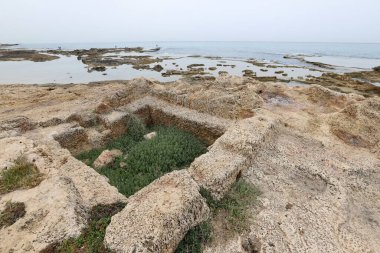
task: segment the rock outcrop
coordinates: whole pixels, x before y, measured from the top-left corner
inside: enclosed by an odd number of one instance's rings
[[[106,231],[105,242],[106,246],[117,252],[124,252],[128,253],[139,252],[146,252],[169,253],[174,252],[177,246],[189,229],[208,219],[209,215],[209,210],[204,199],[199,192],[199,187],[196,183],[186,171],[176,171],[166,175],[155,181],[129,198],[128,204],[124,210],[112,217],[111,222]]]
[[[120,150],[114,149],[112,150],[106,150],[102,152],[99,156],[94,162],[93,164],[95,169],[99,169],[107,166],[114,162],[116,158],[122,156],[123,154]]]
[[[6,164],[7,167],[12,166],[12,162],[22,154],[37,167],[43,175],[44,179],[41,184],[32,189],[15,191],[0,196],[0,211],[4,208],[8,201],[24,203],[26,207],[26,214],[11,226],[0,230],[0,252],[38,252],[50,244],[60,242],[71,237],[78,237],[87,223],[88,213],[92,207],[101,204],[110,204],[118,202],[125,202],[126,198],[118,192],[116,188],[109,185],[106,179],[91,168],[74,158],[67,149],[63,149],[51,136],[55,130],[47,128],[39,131],[30,132],[23,137],[16,137],[0,139],[1,147],[5,147],[0,154],[0,164]]]
[[[357,103],[349,105],[341,111],[330,116],[330,129],[335,135],[346,143],[358,147],[363,147],[371,149],[374,152],[380,153],[380,98],[371,98],[361,103]]]

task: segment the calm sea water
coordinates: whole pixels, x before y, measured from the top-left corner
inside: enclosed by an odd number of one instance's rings
[[[109,43],[65,43],[61,44],[57,43],[51,44],[21,44],[22,47],[43,49],[46,48],[58,48],[59,45],[64,49],[78,49],[120,47],[134,47],[141,46],[145,48],[152,48],[157,45],[162,47],[162,53],[173,54],[194,55],[230,57],[245,58],[254,58],[272,60],[280,60],[284,55],[293,54],[302,54],[320,56],[333,56],[380,59],[380,44],[358,43],[307,43],[285,42],[113,42]]]
[[[218,56],[235,63],[237,67],[233,69],[220,69],[236,75],[241,75],[243,69],[250,68],[260,75],[273,75],[272,71],[262,72],[253,66],[247,66],[244,60],[251,58],[286,65],[311,67],[310,65],[296,59],[285,59],[284,55],[306,55],[308,60],[339,66],[336,71],[339,72],[372,68],[380,65],[380,44],[336,43],[303,43],[281,42],[115,42],[111,43],[86,43],[20,44],[19,48],[46,49],[56,49],[60,47],[67,50],[78,49],[124,47],[135,47],[140,46],[148,49],[158,46],[162,49],[152,55],[163,56],[174,56],[183,58],[177,60],[178,64],[185,68],[184,64],[198,63],[202,62],[207,66],[214,66],[218,62],[200,58],[188,57],[193,55],[208,56]],[[88,73],[86,67],[74,57],[61,57],[61,59],[45,63],[21,62],[0,62],[0,84],[19,83],[76,83],[106,80],[127,79],[143,76],[157,79],[161,81],[172,81],[179,77],[162,78],[159,72],[135,70],[128,66],[121,66],[115,69],[107,69],[107,75],[94,72]],[[290,77],[304,76],[309,75],[309,71],[298,69],[285,69]],[[313,75],[320,75],[321,73],[315,71]],[[169,67],[171,62],[163,62]]]

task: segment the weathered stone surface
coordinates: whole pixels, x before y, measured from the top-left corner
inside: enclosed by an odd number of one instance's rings
[[[93,162],[94,168],[99,169],[107,166],[114,162],[116,158],[122,156],[123,154],[120,150],[114,149],[112,150],[104,150],[94,162],[94,164]]]
[[[69,142],[79,149],[97,146],[113,137],[111,125],[113,110],[135,112],[150,124],[166,124],[176,126],[190,132],[211,144],[210,153],[198,158],[190,168],[191,179],[220,198],[238,176],[248,180],[260,189],[259,205],[253,203],[249,210],[254,212],[254,219],[247,222],[251,227],[251,233],[230,236],[221,229],[216,242],[206,247],[206,252],[345,252],[376,252],[380,248],[379,235],[379,149],[378,120],[379,104],[375,96],[380,88],[355,80],[348,80],[348,75],[324,76],[316,83],[344,91],[345,95],[319,86],[289,87],[283,83],[265,82],[228,76],[218,77],[216,81],[205,80],[189,83],[181,81],[164,84],[144,79],[122,82],[101,82],[88,85],[51,86],[47,87],[19,85],[3,86],[0,95],[0,163],[7,167],[23,152],[47,178],[35,189],[19,191],[0,196],[0,212],[8,199],[26,202],[27,216],[32,207],[47,213],[48,219],[36,217],[26,231],[19,227],[27,222],[22,218],[4,231],[0,230],[0,252],[7,252],[13,247],[16,252],[38,251],[44,245],[78,234],[79,228],[84,225],[82,217],[95,205],[112,203],[126,199],[97,172],[74,158],[54,140],[53,136],[81,126],[88,140],[87,144],[74,134]],[[126,238],[124,234],[115,232],[112,240],[118,245],[135,242],[144,250],[151,245],[166,250],[161,242],[174,248],[181,236],[194,224],[173,214],[161,200],[167,195],[177,201],[167,203],[182,203],[189,210],[187,203],[194,198],[184,198],[182,202],[175,197],[190,191],[182,186],[182,178],[175,187],[168,183],[148,187],[151,191],[138,196],[125,216],[132,217],[113,224],[116,232],[126,229],[134,236]],[[102,102],[106,106],[104,114],[95,116],[104,120],[95,123],[79,118],[73,119],[78,123],[60,124],[60,119],[66,120],[73,114],[92,111]],[[158,235],[153,243],[143,236]],[[371,71],[371,78],[378,78],[377,72]],[[56,202],[67,214],[52,205]],[[234,125],[234,120],[246,119]],[[176,215],[181,208],[173,208]],[[346,94],[356,89],[356,94]],[[58,196],[49,196],[50,191]],[[171,190],[165,192],[167,184]],[[134,229],[128,230],[132,223]]]
[[[199,185],[207,190],[217,199],[221,199],[231,186],[237,179],[240,173],[249,166],[247,158],[236,153],[217,147],[213,147],[209,152],[195,159],[189,168],[189,172],[194,179]]]
[[[278,123],[278,119],[271,117],[270,113],[265,114],[261,111],[258,115],[252,118],[242,120],[231,127],[213,144],[209,152],[196,159],[190,166],[189,171],[192,176],[198,184],[208,190],[214,197],[218,199],[222,198],[241,174],[247,168],[254,158],[258,150],[270,145],[271,139],[275,136]]]
[[[266,145],[270,145],[271,141],[276,134],[276,129],[280,122],[269,112],[262,110],[256,110],[256,116],[251,118],[242,120],[230,127],[228,131],[216,141],[214,145],[216,146],[220,145],[226,149],[243,155],[251,159],[260,148],[264,148]]]
[[[149,133],[145,135],[144,136],[145,139],[148,140],[154,139],[157,135],[157,132],[152,132],[150,133]]]
[[[3,209],[7,201],[20,202],[25,203],[26,207],[26,212],[25,216],[9,227],[0,230],[0,252],[37,252],[45,247],[50,243],[60,241],[66,238],[79,236],[82,228],[86,225],[86,211],[79,193],[71,179],[66,177],[53,177],[43,182],[38,186],[30,190],[13,192],[4,196],[0,199],[0,209]]]
[[[330,129],[335,135],[346,143],[353,146],[370,148],[375,152],[380,153],[380,98],[372,98],[360,103],[356,103],[348,106],[343,110],[330,116]]]
[[[90,112],[78,112],[80,113],[75,113],[69,116],[66,120],[68,122],[76,121],[82,127],[87,128],[96,126],[98,122],[98,118],[97,115]]]
[[[57,142],[50,138],[52,129],[44,128],[39,131],[33,131],[22,137],[16,137],[5,139],[0,139],[0,144],[7,144],[0,154],[0,165],[9,162],[10,166],[16,158],[23,154],[30,162],[34,163],[45,179],[39,186],[31,189],[14,191],[0,196],[0,211],[8,201],[23,202],[26,206],[26,215],[8,228],[0,229],[0,252],[38,252],[48,245],[73,237],[79,236],[87,221],[87,216],[91,208],[99,204],[111,204],[121,201],[125,202],[126,198],[118,192],[116,188],[109,185],[106,178],[73,157],[68,150],[61,148]]]
[[[112,111],[111,113],[107,114],[101,116],[101,121],[102,123],[106,128],[111,130],[111,134],[115,137],[119,136],[127,131],[127,125],[129,117],[129,114],[125,112],[117,111]]]
[[[199,187],[190,176],[187,171],[182,170],[170,173],[162,177],[138,192],[130,198],[127,206],[119,213],[112,217],[111,222],[106,231],[105,244],[112,250],[131,253],[136,252],[148,252],[167,253],[174,252],[178,244],[182,239],[188,230],[208,218],[209,213],[209,209],[199,192]]]
[[[24,137],[9,137],[11,138],[6,138],[0,139],[0,147],[2,148],[0,154],[0,173],[4,170],[8,169],[13,165],[15,160],[30,150],[34,148],[34,142]]]
[[[86,149],[85,146],[88,146],[88,137],[84,128],[79,126],[69,126],[68,124],[68,127],[61,127],[57,128],[57,132],[52,134],[53,138],[60,143],[61,147],[66,148],[72,152],[74,155],[82,150]]]
[[[140,115],[142,113],[142,118],[145,118],[147,124],[151,124],[171,126],[177,127],[191,133],[205,142],[210,145],[226,131],[233,121],[209,115],[175,105],[173,105],[159,99],[148,96],[135,101],[122,109],[132,113]]]
[[[380,206],[380,188],[378,172],[380,168],[380,161],[373,155],[368,155],[367,151],[348,146],[344,148],[336,143],[328,146],[322,145],[320,141],[300,135],[290,129],[281,133],[274,141],[274,145],[266,149],[259,150],[252,165],[243,176],[261,190],[262,194],[259,198],[259,207],[254,216],[249,237],[259,252],[326,252],[330,253],[357,252],[377,252],[380,247],[380,227],[378,223],[380,216],[379,210]],[[366,159],[362,160],[365,153]]]

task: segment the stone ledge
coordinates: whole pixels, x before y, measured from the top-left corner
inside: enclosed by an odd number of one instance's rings
[[[119,213],[112,217],[111,224],[107,227],[104,244],[113,251],[120,252],[174,252],[177,246],[186,234],[189,229],[208,219],[210,211],[205,201],[199,192],[199,187],[186,170],[182,170],[169,173],[156,180],[129,198],[127,206]]]

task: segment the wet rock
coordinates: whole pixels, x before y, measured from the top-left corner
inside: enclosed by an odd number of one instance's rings
[[[181,170],[170,173],[158,179],[129,198],[128,205],[119,213],[112,217],[110,225],[107,227],[104,242],[107,247],[117,252],[146,252],[171,253],[175,251],[178,245],[189,229],[208,219],[210,211],[205,201],[199,192],[199,187],[186,170]]]
[[[101,72],[106,71],[106,67],[104,66],[96,66],[91,68],[90,69],[90,73],[92,71],[96,71]]]
[[[150,140],[156,138],[157,134],[157,132],[153,132],[149,133],[145,135],[144,134],[144,138],[147,140]]]
[[[248,77],[252,76],[256,76],[256,73],[254,71],[247,69],[242,71],[244,73],[243,76]]]
[[[150,66],[148,65],[144,65],[138,64],[140,65],[133,65],[132,69],[133,68],[137,70],[149,70],[150,68]]]
[[[217,70],[217,67],[209,67],[210,72],[211,71],[213,71]]]
[[[191,64],[186,67],[188,68],[194,68],[199,67],[203,67],[206,65],[202,64]]]
[[[377,72],[380,72],[380,66],[376,66],[378,67],[374,67],[373,70]]]
[[[160,72],[164,69],[161,65],[157,64],[159,65],[155,65],[152,69],[155,71]]]
[[[59,57],[57,56],[46,54],[41,53],[36,50],[25,50],[21,49],[11,50],[1,50],[0,48],[0,61],[18,61],[27,60],[35,62],[44,62],[59,59]]]
[[[99,169],[108,166],[114,162],[116,158],[122,156],[123,154],[120,150],[114,149],[112,150],[106,150],[102,152],[99,156],[94,162],[93,164],[95,169]]]

